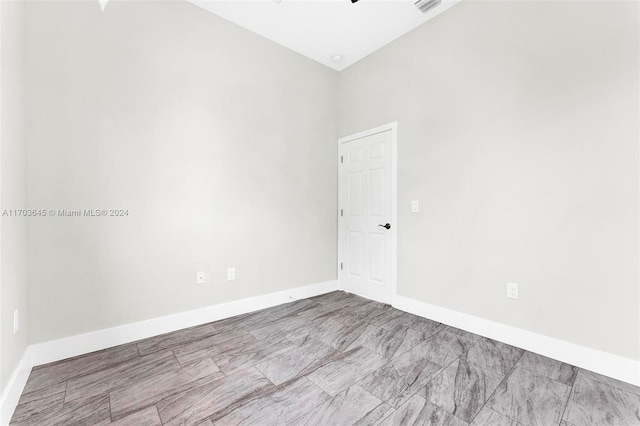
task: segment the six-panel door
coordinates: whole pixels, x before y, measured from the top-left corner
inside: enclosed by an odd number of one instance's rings
[[[381,302],[390,302],[391,294],[391,243],[392,231],[383,226],[391,222],[392,206],[391,175],[391,130],[341,144],[341,206],[342,212],[340,228],[342,245],[342,268],[340,276],[344,289]]]

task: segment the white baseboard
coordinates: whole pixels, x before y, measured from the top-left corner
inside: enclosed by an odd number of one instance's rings
[[[33,366],[55,361],[193,326],[279,305],[294,300],[311,297],[337,290],[339,281],[333,280],[302,287],[212,306],[192,311],[172,315],[33,345],[28,346],[0,399],[0,426],[8,425]],[[640,362],[560,340],[514,327],[433,305],[413,299],[396,295],[393,304],[396,308],[543,355],[635,385],[640,385]]]
[[[23,390],[32,367],[64,359],[166,333],[278,305],[300,299],[312,297],[334,291],[338,289],[337,279],[319,283],[217,305],[195,310],[157,318],[37,344],[30,345],[13,375],[0,400],[1,417],[0,425],[4,426],[8,424]]]
[[[30,347],[27,347],[17,367],[14,371],[9,381],[5,390],[0,398],[0,426],[7,426],[9,423],[28,378],[33,365],[31,359],[31,351]]]
[[[582,368],[589,370],[635,385],[640,385],[640,362],[597,350],[496,322],[423,302],[410,298],[396,295],[393,305],[398,309],[508,344]]]

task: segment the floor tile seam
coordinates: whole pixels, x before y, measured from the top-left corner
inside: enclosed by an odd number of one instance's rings
[[[498,412],[488,407],[483,406],[478,412],[478,414],[484,409],[485,409],[497,414],[497,415],[506,417],[508,419],[514,423],[518,426],[528,426],[524,424],[501,413]],[[476,415],[470,424],[471,426],[471,424],[477,415]]]
[[[111,402],[111,398],[110,394],[107,394],[107,399],[109,410],[108,409],[109,416],[109,420],[111,424],[113,422],[112,417]]]
[[[395,408],[385,401],[374,395],[370,392],[361,386],[357,383],[355,383],[350,386],[344,390],[333,396],[327,393],[327,394],[331,398],[326,401],[331,401],[335,399],[339,394],[351,388],[356,386],[379,402],[377,405],[370,410],[363,416],[360,418],[363,418],[377,408],[385,404],[389,406],[395,412]],[[318,407],[327,402],[325,401],[308,411],[301,415],[297,417],[291,422],[286,425],[299,425],[295,421],[305,416]],[[381,420],[374,424],[379,424]],[[308,380],[313,383],[309,378]],[[327,392],[323,390],[323,392]]]
[[[65,388],[63,400],[62,399],[63,404],[67,402],[67,398],[69,382],[68,379],[65,383]]]
[[[432,376],[424,385],[417,388],[407,399],[411,398],[417,395],[418,396],[424,399],[428,402],[431,403],[420,395],[418,395],[418,392],[430,383],[445,370],[460,358],[459,356],[445,366],[443,366],[417,354],[413,354],[415,355],[431,364],[438,366],[439,368]],[[385,367],[394,360],[392,359],[360,380],[353,384],[365,390],[367,390],[360,384],[363,382],[377,371]],[[394,411],[400,408],[395,406],[391,402],[386,400],[382,400],[382,402],[387,403]],[[441,408],[443,408],[436,404],[433,404]],[[376,398],[381,399],[377,395]],[[449,411],[445,409],[445,411]]]
[[[496,388],[494,390],[491,395],[487,398],[478,411],[469,423],[472,424],[475,419],[483,408],[485,408],[488,402],[492,400],[495,395],[497,391],[503,384],[507,382],[508,379],[516,368],[521,359],[527,351],[523,351],[519,358],[514,364],[510,370],[503,378]],[[514,419],[509,416],[499,413],[503,415],[513,421],[520,423],[515,419]],[[491,410],[494,411],[496,410]]]
[[[138,352],[138,356],[141,357],[142,357],[142,355],[139,344],[141,342],[137,342],[135,343],[136,347],[136,348]]]
[[[200,351],[208,350],[216,346],[215,344],[210,346],[202,348],[191,350],[192,351],[182,353],[181,356],[185,356],[193,354]],[[177,358],[177,355],[175,355],[175,350],[181,348],[179,347],[185,346],[190,344],[192,343],[187,343],[189,344],[175,346],[171,350]],[[242,331],[257,341],[260,341],[254,336],[248,332],[243,329]],[[229,341],[235,339],[232,337],[228,339],[222,342],[222,343],[226,343]],[[199,340],[205,340],[203,339],[205,338],[201,339]],[[222,352],[225,353],[227,352]]]
[[[302,418],[307,415],[312,411],[316,409],[327,402],[328,401],[332,401],[335,397],[336,396],[332,396],[318,385],[316,384],[308,378],[304,376],[300,376],[305,378],[311,383],[319,389],[320,391],[328,396],[328,398],[314,406],[310,409],[306,411],[287,423],[285,424],[288,425],[298,425],[295,421]]]
[[[501,370],[478,363],[479,362],[469,361],[467,358],[466,362],[478,368],[485,369],[497,374],[506,375],[510,374],[512,370],[516,367],[523,368],[519,366],[518,366],[517,362],[511,367],[509,369],[506,373]],[[546,378],[550,380],[553,380],[547,377],[538,373],[522,368],[525,370],[538,376]],[[555,381],[568,387],[569,385],[564,384],[558,381],[554,380],[554,381]]]
[[[66,381],[65,392],[65,396],[64,403],[72,402],[77,401],[82,399],[82,397],[71,400],[67,400],[68,387],[70,381],[74,380],[111,369],[121,365],[127,362],[131,362],[132,360],[127,361],[123,361],[122,363],[119,363],[101,370],[96,370],[96,371],[79,376],[71,378]],[[173,351],[167,350],[167,356],[170,351],[177,364],[179,368],[176,370],[168,370],[171,371],[176,371],[184,368],[177,359]],[[146,364],[139,364],[131,367],[131,369],[141,368]],[[128,383],[124,383],[124,384],[113,389],[108,392],[109,393],[123,387]],[[131,372],[129,371],[125,373],[118,373],[118,375],[126,375]],[[144,357],[140,357],[135,361],[139,360]],[[163,372],[157,373],[162,374]],[[157,359],[155,362],[157,363]]]
[[[19,408],[28,404],[29,404],[40,401],[44,399],[49,399],[61,394],[63,395],[61,402],[61,404],[65,404],[66,387],[66,383],[65,385],[65,391],[60,392],[49,395],[45,397],[36,399],[31,401],[16,405],[16,410],[15,408],[14,412],[18,410],[18,408]],[[23,394],[19,397],[22,398]]]
[[[539,376],[544,377],[548,379],[566,386],[571,388],[574,386],[563,382],[557,379],[555,379],[546,374],[544,374],[538,371],[516,364],[516,366],[522,369]],[[574,382],[575,384],[575,379]]]
[[[60,410],[62,410],[64,406],[64,399],[59,405],[55,406],[49,408],[36,413],[31,413],[23,419],[17,422],[14,419],[17,409],[19,407],[26,404],[22,404],[17,406],[14,412],[10,421],[10,425],[18,423],[23,423],[28,421],[32,421],[32,419],[36,419],[39,417],[45,416],[48,413]]]
[[[66,394],[69,382],[73,380],[79,379],[93,374],[105,371],[109,369],[114,368],[131,361],[138,360],[142,357],[138,356],[138,357],[123,361],[112,365],[108,365],[77,375],[78,376],[67,377],[56,382],[48,386],[41,388],[26,393],[24,394],[28,394],[46,389],[65,383],[65,401],[66,399]]]
[[[274,386],[279,386],[276,384],[270,379],[266,375],[259,367],[258,364],[260,363],[257,363],[252,366],[265,378]],[[294,377],[295,378],[298,376]]]
[[[139,345],[146,339],[136,342],[136,346],[138,350],[139,356],[141,358],[158,353],[164,351],[169,350],[174,351],[172,350],[178,347],[195,343],[203,340],[209,337],[215,336],[222,333],[222,332],[216,330],[214,333],[205,335],[192,340],[173,344],[163,347],[155,349],[147,353],[143,354],[142,353]],[[149,338],[152,339],[158,336],[154,336]]]
[[[571,400],[571,397],[573,393],[575,385],[575,381],[577,380],[577,376],[576,379],[571,386],[569,393],[560,418],[559,425],[561,425],[566,413]]]
[[[614,388],[627,394],[630,394],[635,396],[640,397],[640,387],[638,387],[637,393],[632,392],[625,388],[617,385],[610,382],[606,381],[606,379],[600,380],[592,376],[588,376],[582,375],[583,378],[586,379],[597,382],[600,384]],[[580,368],[577,376],[579,376],[581,371],[589,371],[584,369]]]
[[[321,387],[306,376],[295,377],[279,385],[275,385],[265,374],[254,365],[252,367],[256,369],[272,386],[266,390],[257,390],[252,392],[253,398],[250,398],[227,413],[225,416],[261,398],[266,397],[271,393],[277,392],[282,385],[288,382],[292,382],[296,380],[306,379],[310,383],[318,389],[321,393],[326,394],[328,398],[313,407],[296,418],[299,418],[307,414],[314,409],[326,402],[334,398]],[[216,424],[213,419],[214,415],[202,419],[211,421],[212,424]]]
[[[186,367],[182,365],[178,359],[174,351],[172,350],[171,352],[173,356],[174,359],[177,363],[180,368],[183,368]]]
[[[128,416],[152,405],[156,405],[160,402],[177,395],[187,393],[195,389],[204,387],[227,376],[220,370],[220,371],[215,372],[184,383],[176,388],[174,387],[153,397],[156,398],[162,395],[162,398],[156,400],[151,404],[137,410],[126,413],[125,415],[116,420],[120,420]],[[131,385],[129,383],[111,390],[104,395],[108,395],[111,408],[111,401],[113,393],[122,389],[127,385]],[[165,374],[169,372],[176,372],[186,367],[183,367],[177,370],[171,370],[167,372],[162,372],[157,375]],[[223,376],[216,379],[215,376],[220,374]],[[203,382],[198,385],[195,383],[202,380]],[[113,412],[110,413],[113,420]],[[179,389],[184,387],[184,389]],[[197,362],[203,361],[201,360]]]
[[[160,424],[163,424],[162,419],[160,416],[160,412],[158,408],[157,403],[155,404],[153,404],[154,409],[155,407],[156,413],[157,414],[159,421],[160,419]]]

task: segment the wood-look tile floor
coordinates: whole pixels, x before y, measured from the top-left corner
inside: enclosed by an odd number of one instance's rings
[[[490,425],[494,426],[541,425],[640,425],[640,388],[492,340],[425,319],[347,293],[336,292],[132,343],[34,368],[13,417],[11,425],[242,425]]]

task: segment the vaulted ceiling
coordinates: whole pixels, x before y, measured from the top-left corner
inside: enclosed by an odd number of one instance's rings
[[[421,12],[414,4],[414,0],[360,0],[353,4],[350,0],[271,0],[188,0],[198,6],[327,66],[339,71],[345,68],[458,3],[461,0],[444,0],[426,13]],[[338,61],[331,59],[339,55],[342,59]]]

